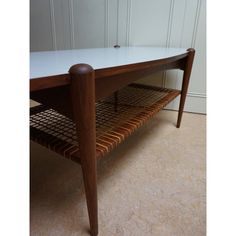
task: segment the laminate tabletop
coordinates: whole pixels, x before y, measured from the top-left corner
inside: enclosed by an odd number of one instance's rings
[[[91,65],[95,70],[109,68],[126,65],[144,62],[164,59],[182,55],[187,53],[186,49],[182,48],[172,48],[150,47],[122,47],[118,48],[102,48],[80,49],[66,50],[50,51],[30,52],[30,79],[32,79],[57,75],[66,74],[71,66],[75,64],[84,63]]]

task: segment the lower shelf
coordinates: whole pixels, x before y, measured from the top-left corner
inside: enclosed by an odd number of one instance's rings
[[[96,152],[97,158],[101,158],[107,154],[134,132],[134,131],[140,127],[155,114],[159,111],[180,94],[180,91],[176,90],[148,86],[144,85],[133,84],[122,89],[117,93],[117,97],[111,96],[101,101],[96,104]],[[43,105],[41,105],[31,108],[30,123],[30,139],[68,158],[80,163],[79,150],[75,126],[74,122],[58,112]]]

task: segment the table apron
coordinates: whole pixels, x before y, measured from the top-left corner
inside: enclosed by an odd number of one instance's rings
[[[137,70],[133,72],[131,72],[115,75],[113,76],[96,78],[95,74],[95,98],[96,102],[111,95],[115,92],[133,82],[145,76],[153,74],[159,71],[163,71],[169,69],[182,69],[185,62],[185,57],[184,59],[172,62],[168,64],[158,66],[144,69]],[[56,110],[62,114],[68,117],[72,118],[71,100],[70,89],[70,84],[67,80],[63,80],[66,84],[61,85],[50,88],[48,88],[32,91],[30,93],[30,98],[40,103],[48,106]]]
[[[111,95],[113,93],[120,89],[137,80],[149,75],[154,74],[158,72],[173,69],[184,69],[184,66],[186,62],[186,58],[183,58],[183,59],[166,64],[161,65],[144,69],[137,70],[132,72],[124,73],[112,76],[96,78],[96,73],[95,73],[96,101],[97,101]]]

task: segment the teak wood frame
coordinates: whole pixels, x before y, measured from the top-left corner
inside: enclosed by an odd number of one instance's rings
[[[182,85],[177,124],[178,129],[180,126],[186,97],[195,53],[194,49],[190,48],[184,54],[170,58],[110,68],[95,70],[89,65],[85,64],[78,64],[71,67],[68,74],[32,79],[30,82],[30,97],[34,100],[44,104],[73,119],[76,125],[78,141],[80,150],[80,156],[84,182],[86,197],[90,226],[90,232],[93,236],[98,234],[98,217],[97,194],[97,170],[96,147],[96,138],[95,103],[101,99],[106,97],[114,93],[116,98],[117,91],[123,87],[144,76],[159,71],[171,69],[179,69],[184,71]]]

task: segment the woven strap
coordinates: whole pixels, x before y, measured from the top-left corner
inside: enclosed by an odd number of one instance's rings
[[[135,131],[154,115],[180,94],[180,92],[176,90],[139,85],[135,84],[121,89],[116,97],[112,96],[96,103],[96,153],[98,159],[106,155]],[[74,123],[68,118],[58,113],[58,112],[43,105],[31,108],[30,123],[30,136],[32,140],[60,154],[77,162],[80,162],[78,140]]]

